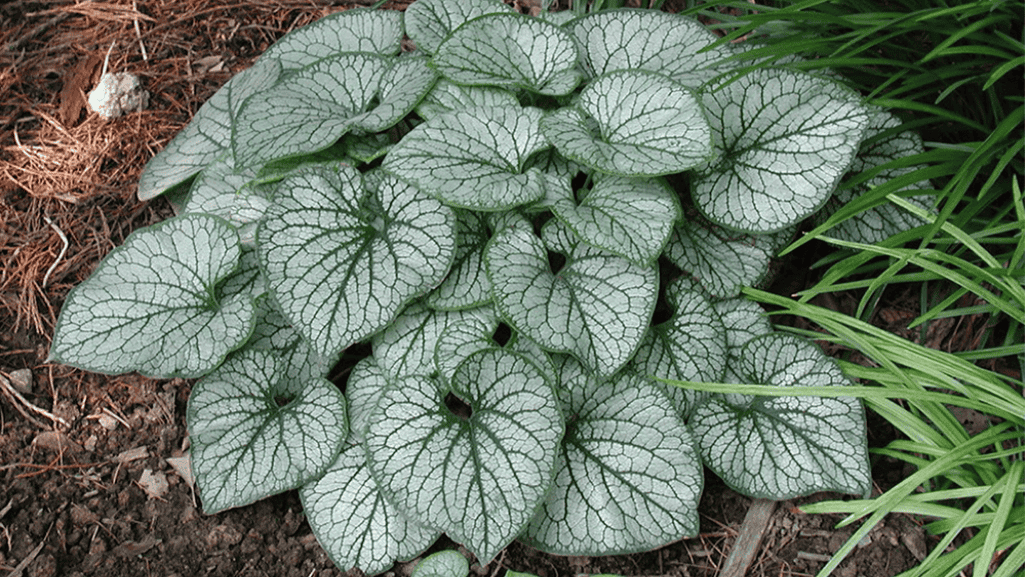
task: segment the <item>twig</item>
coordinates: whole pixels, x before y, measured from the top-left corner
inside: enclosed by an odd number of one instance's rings
[[[134,27],[140,46],[141,50],[141,54],[144,61],[148,61],[147,52],[144,44],[142,39],[139,22],[138,15],[138,10],[136,2],[133,0],[133,9],[135,13],[133,17]]]
[[[769,499],[754,499],[750,506],[741,528],[740,533],[731,550],[722,570],[719,574],[720,577],[740,577],[745,576],[758,551],[759,546],[770,521],[777,502]]]
[[[22,416],[32,424],[41,429],[45,429],[47,428],[45,424],[37,420],[28,413],[25,410],[17,401],[15,397],[10,394],[12,392],[16,392],[10,385],[8,380],[4,377],[0,376],[0,390]],[[5,468],[0,467],[0,471]]]
[[[8,577],[21,577],[24,571],[28,566],[38,555],[42,549],[45,543],[45,537],[44,539],[18,564],[15,568],[13,572],[8,575]],[[47,533],[48,536],[49,531]]]
[[[66,236],[61,230],[49,217],[44,215],[43,218],[50,227],[54,229],[62,241],[63,245],[61,250],[57,257],[46,272],[42,282],[42,288],[46,288],[50,277],[53,271],[64,257],[69,246],[69,242]]]
[[[56,522],[54,520],[49,526],[46,532],[37,546],[26,558],[22,560],[12,573],[8,574],[7,577],[20,577],[25,569],[38,555],[44,546]],[[60,515],[69,504],[66,502],[56,509],[56,516],[59,517]]]
[[[67,428],[69,425],[64,419],[34,405],[25,399],[11,384],[6,377],[0,375],[0,387],[6,393],[20,401],[25,407]],[[24,413],[21,413],[25,416],[42,428],[42,425]],[[22,412],[17,403],[13,403],[17,409]]]

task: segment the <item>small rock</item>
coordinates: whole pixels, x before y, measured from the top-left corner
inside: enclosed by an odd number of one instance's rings
[[[181,515],[179,522],[185,524],[192,522],[200,518],[197,511],[195,507],[191,505],[186,505]]]
[[[88,95],[89,108],[106,119],[117,118],[127,113],[144,110],[148,106],[149,94],[142,86],[137,76],[127,73],[105,73],[95,88]]]
[[[99,423],[104,429],[108,431],[112,431],[117,428],[119,424],[117,420],[113,417],[103,412],[97,419]]]
[[[927,548],[924,528],[913,523],[909,523],[910,527],[901,532],[900,537],[901,541],[913,556],[919,561],[924,560],[927,554]]]
[[[26,368],[18,369],[9,373],[10,380],[9,381],[14,388],[21,394],[32,394],[33,390],[33,376],[31,370]]]

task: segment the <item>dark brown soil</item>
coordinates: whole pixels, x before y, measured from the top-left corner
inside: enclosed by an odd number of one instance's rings
[[[0,6],[0,371],[9,380],[31,373],[32,387],[22,401],[5,394],[0,401],[0,575],[12,577],[93,576],[324,576],[341,574],[315,541],[294,490],[244,508],[209,516],[201,514],[196,495],[168,460],[185,455],[184,411],[191,382],[91,374],[45,362],[56,317],[69,289],[88,276],[98,260],[133,230],[171,215],[163,199],[146,204],[135,201],[135,184],[143,164],[185,124],[201,103],[284,32],[343,7],[321,0],[186,0],[117,0],[82,3],[49,0],[7,2]],[[722,567],[751,501],[726,488],[710,474],[701,506],[702,535],[649,553],[605,558],[555,558],[513,543],[492,564],[472,567],[476,575],[501,576],[503,567],[547,577],[611,572],[623,575],[713,576]],[[826,495],[779,503],[748,576],[813,575],[855,529],[832,529],[840,517],[803,515],[797,507]],[[893,515],[877,527],[835,574],[890,577],[914,565],[930,544],[916,520]],[[110,69],[138,73],[152,95],[149,109],[108,123],[88,111],[83,100],[112,41]],[[904,471],[882,460],[877,465],[877,483],[884,488],[900,480]],[[412,562],[395,566],[394,575],[408,576]],[[455,546],[444,540],[433,549]],[[877,447],[890,439],[873,438]]]

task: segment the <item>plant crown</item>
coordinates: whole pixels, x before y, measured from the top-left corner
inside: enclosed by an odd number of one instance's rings
[[[148,163],[139,183],[140,199],[188,189],[178,216],[131,234],[66,300],[54,338],[52,360],[107,374],[135,371],[155,377],[202,377],[192,390],[187,412],[193,470],[208,514],[297,487],[314,534],[339,566],[377,573],[426,549],[444,531],[485,563],[516,538],[544,551],[573,555],[617,554],[651,549],[696,533],[704,465],[742,494],[781,499],[827,490],[864,495],[870,488],[864,410],[854,397],[754,397],[693,392],[661,381],[734,382],[786,387],[846,385],[847,377],[813,343],[775,331],[755,304],[740,297],[741,287],[762,282],[773,254],[788,242],[797,223],[821,212],[849,171],[877,168],[922,146],[890,114],[870,108],[834,78],[778,68],[735,74],[734,51],[693,19],[661,12],[624,9],[588,14],[520,15],[496,0],[419,0],[401,12],[357,10],[336,13],[287,35],[211,97],[188,126]],[[860,241],[884,238],[908,225],[899,215],[869,210],[850,232]],[[344,394],[326,377],[341,357],[349,365]],[[401,52],[405,34],[418,48]]]

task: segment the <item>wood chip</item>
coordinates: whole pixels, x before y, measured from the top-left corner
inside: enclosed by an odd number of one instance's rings
[[[91,54],[80,60],[73,70],[68,72],[60,95],[59,117],[64,126],[69,127],[76,124],[81,112],[87,105],[85,93],[93,84],[93,78],[103,60],[99,54]]]
[[[152,535],[148,535],[138,542],[128,541],[123,543],[114,548],[112,552],[116,555],[126,559],[135,557],[144,553],[161,543],[161,540],[156,538]]]
[[[115,457],[115,461],[122,464],[145,458],[148,456],[148,452],[145,446],[140,446],[123,452]]]

